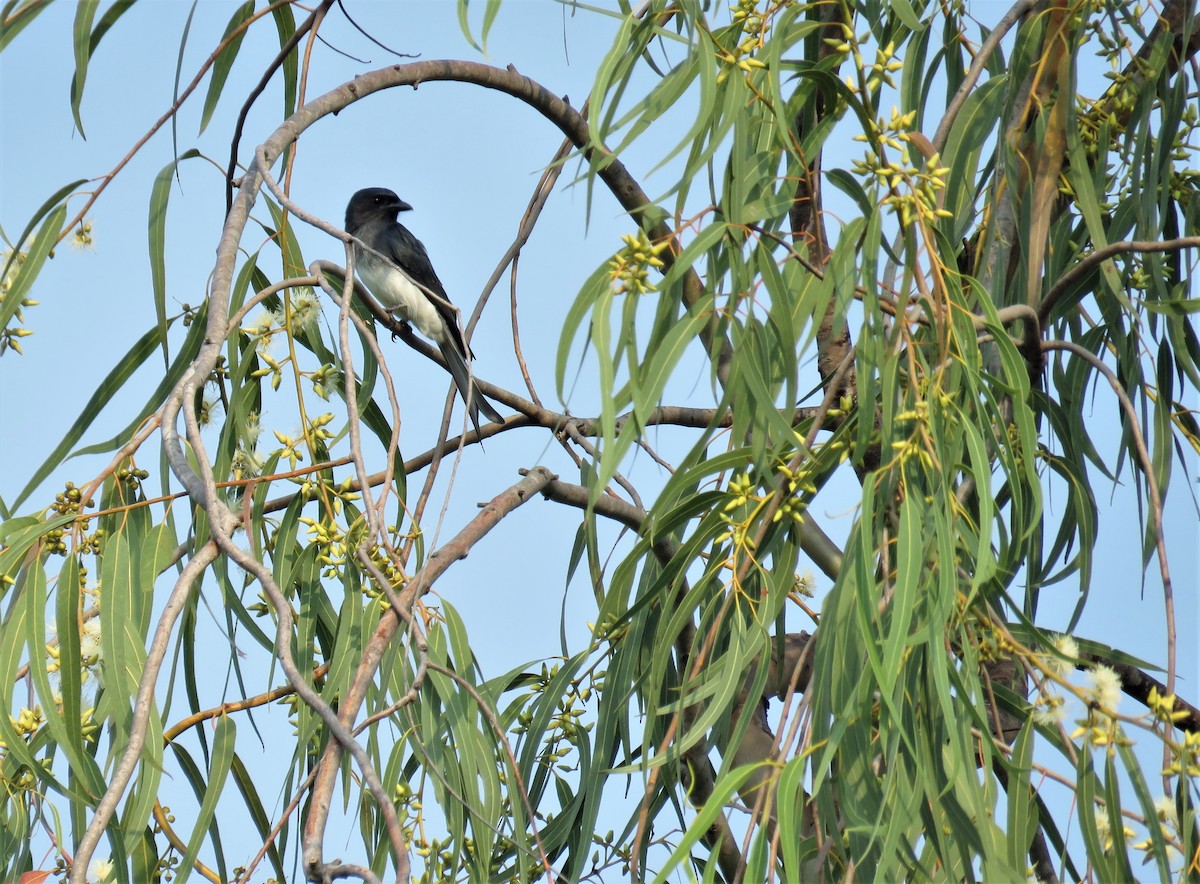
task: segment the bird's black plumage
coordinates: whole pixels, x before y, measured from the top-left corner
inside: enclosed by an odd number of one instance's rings
[[[456,313],[422,243],[397,220],[398,213],[413,208],[387,188],[369,188],[355,192],[346,208],[345,230],[367,247],[355,246],[356,269],[362,281],[384,308],[416,326],[421,333],[437,344],[467,408],[474,427],[478,432],[480,411],[491,421],[503,421],[502,417],[471,383],[468,361],[473,357],[465,343]]]

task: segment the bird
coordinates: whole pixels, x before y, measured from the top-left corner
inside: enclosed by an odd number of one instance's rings
[[[472,384],[468,361],[474,357],[463,338],[456,311],[434,269],[424,245],[397,220],[399,212],[413,210],[411,206],[386,187],[371,187],[354,192],[346,208],[345,230],[357,240],[354,244],[355,269],[361,281],[383,307],[403,321],[411,322],[425,336],[438,346],[456,386],[463,399],[476,432],[480,431],[479,414],[500,423],[504,419]]]

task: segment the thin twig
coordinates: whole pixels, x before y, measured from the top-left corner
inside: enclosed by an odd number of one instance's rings
[[[1099,357],[1080,345],[1065,341],[1046,341],[1041,345],[1044,349],[1070,352],[1087,362],[1107,379],[1127,417],[1127,424],[1142,471],[1151,505],[1151,516],[1157,554],[1160,565],[1160,577],[1163,585],[1167,640],[1167,671],[1166,692],[1172,695],[1175,691],[1176,661],[1176,632],[1174,599],[1162,521],[1163,508],[1153,464],[1142,433],[1135,406],[1114,372]]]
[[[288,805],[284,809],[276,823],[268,833],[259,850],[247,866],[242,876],[237,879],[238,884],[248,884],[251,880],[254,871],[271,849],[287,821],[295,811],[305,795],[311,787],[316,775],[316,769],[313,769],[299,786]]]
[[[161,127],[171,120],[198,85],[203,81],[205,75],[225,48],[238,38],[257,20],[279,8],[291,4],[295,0],[279,0],[252,15],[219,44],[202,64],[193,79],[168,109],[134,145],[112,170],[99,179],[100,183],[90,194],[83,207],[71,221],[65,225],[56,242],[60,242],[85,219],[87,213],[108,185]]]
[[[321,0],[320,5],[314,9],[281,47],[279,52],[267,67],[259,81],[249,94],[239,113],[231,143],[230,160],[226,170],[226,211],[228,215],[233,205],[233,193],[235,174],[237,166],[237,151],[248,114],[279,68],[309,30],[322,19],[334,0]],[[275,6],[288,4],[279,3]]]

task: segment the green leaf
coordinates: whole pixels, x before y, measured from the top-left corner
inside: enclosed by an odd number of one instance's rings
[[[481,31],[481,35],[480,39],[482,51],[486,56],[487,50],[487,43],[489,34],[499,12],[501,4],[501,0],[487,0]]]
[[[944,165],[951,170],[946,177],[947,188],[944,208],[953,214],[956,227],[948,239],[952,240],[965,236],[974,222],[973,206],[977,190],[981,185],[979,171],[980,154],[1001,119],[1008,82],[1007,76],[994,76],[976,87],[963,104],[950,130],[942,153]]]
[[[159,865],[160,859],[153,829],[147,826],[144,830],[137,844],[131,852],[133,861],[133,881],[143,882],[158,881],[160,877],[159,872]]]
[[[0,11],[0,52],[27,26],[42,12],[51,4],[47,0],[25,0],[24,4],[17,0],[10,0]]]
[[[129,8],[134,4],[135,0],[116,0],[106,11],[90,34],[83,65],[82,75],[86,77],[86,70],[89,62],[104,35]],[[76,49],[77,57],[77,67],[70,86],[70,101],[76,115],[76,122],[81,134],[83,134],[82,127],[79,122],[79,105],[82,98],[83,86],[78,60],[79,47],[77,43]],[[77,19],[76,25],[78,28],[81,24]],[[94,17],[95,9],[91,13]]]
[[[464,37],[473,48],[481,52],[483,51],[482,47],[474,38],[469,18],[469,10],[470,0],[456,0],[457,16],[461,31]]]
[[[852,199],[865,218],[875,213],[875,208],[858,179],[850,173],[840,168],[827,170],[826,175],[829,181],[841,191]]]
[[[38,517],[22,517],[10,520],[0,525],[0,540],[4,545],[0,552],[0,575],[11,577],[15,576],[25,560],[31,548],[44,536],[50,532],[71,524],[77,519],[73,513],[54,517],[44,522]]]
[[[134,594],[145,590],[136,584],[136,566],[126,531],[121,531],[106,539],[100,566],[101,584],[104,588],[101,605],[101,636],[103,681],[105,689],[102,699],[104,709],[115,718],[119,726],[125,728],[128,724],[145,661],[145,648],[139,636],[131,635],[129,627],[135,616]]]
[[[1089,859],[1095,864],[1102,880],[1122,880],[1116,877],[1117,867],[1109,852],[1101,842],[1096,820],[1098,814],[1106,811],[1097,804],[1097,778],[1090,749],[1078,750],[1078,759],[1076,767],[1077,795],[1076,813],[1080,823],[1080,829],[1086,845]],[[1122,830],[1118,815],[1118,827],[1114,830],[1114,835]]]
[[[28,586],[31,576],[35,582],[40,579],[26,568],[18,576],[10,591],[11,600],[0,627],[0,709],[17,711],[25,702],[17,702],[14,696],[15,678],[29,635],[34,629],[32,621],[44,616],[37,593],[29,590]],[[0,714],[0,740],[5,744],[6,756],[0,759],[0,763],[6,771],[16,772],[14,765],[26,767],[44,782],[70,796],[75,794],[59,782],[50,771],[44,770],[35,756],[36,742],[31,743],[17,733],[11,713]],[[33,569],[40,572],[41,562],[34,562]]]
[[[138,776],[131,793],[126,800],[119,819],[115,819],[110,829],[114,828],[123,835],[123,849],[131,854],[140,848],[141,831],[151,818],[163,772],[163,742],[159,739],[148,739],[143,747]],[[141,711],[147,716],[147,729],[150,734],[162,734],[164,727],[156,705],[152,703],[150,709]]]
[[[652,410],[658,406],[666,384],[687,347],[699,338],[700,331],[711,321],[707,308],[697,304],[689,312],[688,316],[672,326],[666,337],[643,364],[633,404],[633,420],[626,423],[615,442],[606,447],[599,472],[591,487],[596,497],[601,493],[619,466],[622,459],[644,430],[645,421]]]
[[[927,28],[927,24],[921,17],[924,10],[924,4],[922,4],[920,13],[908,0],[890,0],[888,5],[889,9],[910,31],[919,33]]]
[[[702,229],[684,248],[680,255],[675,258],[659,285],[661,291],[670,291],[675,286],[700,258],[710,253],[726,234],[728,228],[724,222],[716,221]]]
[[[235,783],[241,794],[259,837],[263,843],[269,845],[267,855],[279,880],[286,880],[286,873],[279,847],[279,841],[269,838],[272,828],[272,822],[261,802],[258,789],[250,772],[244,765],[240,757],[235,752],[231,765]]]
[[[1133,749],[1122,742],[1118,742],[1116,747],[1138,800],[1147,824],[1148,836],[1152,846],[1148,853],[1154,859],[1162,882],[1171,882],[1173,878],[1169,861],[1170,853],[1163,834],[1163,828],[1159,821],[1156,803],[1145,779],[1142,764],[1134,754]],[[1180,785],[1185,781],[1181,778]]]
[[[179,88],[181,79],[184,56],[191,25],[199,0],[193,0],[186,19],[180,41],[177,57],[172,97],[173,97],[173,106],[179,104],[180,98]],[[178,145],[178,114],[174,112],[171,116],[171,131],[172,153],[178,160],[179,156]]]
[[[86,138],[80,114],[80,108],[92,46],[91,42],[92,24],[99,5],[99,0],[78,0],[73,30],[75,69],[72,81],[71,108],[76,127],[82,137]]]
[[[213,62],[211,78],[202,111],[199,127],[199,135],[203,133],[210,121],[230,72],[248,30],[245,25],[253,15],[256,0],[248,0],[236,9],[226,28],[221,41],[223,45]]]
[[[152,290],[160,340],[165,365],[169,365],[169,357],[167,335],[165,237],[167,209],[172,178],[177,172],[179,162],[202,155],[198,150],[192,148],[164,167],[157,175],[151,190],[148,215],[148,232]]]
[[[165,522],[155,525],[146,532],[139,554],[139,564],[138,585],[151,589],[157,579],[179,555],[177,538],[171,525]]]
[[[734,793],[757,771],[757,766],[749,765],[735,770],[720,778],[714,786],[714,792],[693,820],[665,863],[665,869],[671,869],[685,860],[693,847],[705,836],[719,814],[724,813],[726,804],[732,799]],[[660,884],[671,879],[669,874],[664,870],[653,879],[656,884]]]
[[[1010,771],[1007,789],[1007,860],[1013,868],[1023,868],[1028,849],[1037,832],[1038,822],[1037,806],[1031,786],[1031,773],[1033,742],[1036,729],[1032,720],[1027,720],[1019,733],[1010,762]]]
[[[804,789],[805,763],[803,759],[791,759],[785,765],[778,781],[777,792],[777,802],[780,832],[799,833],[803,831],[802,815],[800,811],[807,799]],[[813,840],[790,837],[781,839],[782,866],[794,876],[798,876],[800,867],[802,845]]]
[[[1182,316],[1200,313],[1200,298],[1182,298],[1170,300],[1141,300],[1140,306],[1153,313],[1163,314],[1171,316]]]
[[[561,400],[566,402],[566,374],[571,350],[580,329],[591,312],[596,300],[608,287],[608,268],[606,263],[595,270],[584,284],[568,312],[560,334],[555,367],[555,378],[557,391]]]
[[[170,368],[133,420],[121,431],[108,440],[84,447],[72,452],[72,457],[111,451],[123,445],[151,414],[159,408],[184,374],[191,366],[192,362],[205,338],[205,307],[201,307],[194,315],[185,340]],[[143,357],[148,358],[153,352],[153,341]],[[113,377],[117,372],[116,367],[109,377]]]
[[[24,261],[17,266],[17,270],[0,303],[0,330],[7,329],[11,320],[21,306],[21,302],[26,298],[45,261],[51,254],[66,217],[66,208],[65,204],[52,211],[46,218],[30,246]],[[15,248],[13,254],[5,265],[5,275],[12,263],[18,260]],[[14,503],[12,508],[16,509],[20,503]]]
[[[901,670],[901,657],[909,642],[909,629],[918,598],[920,577],[925,563],[924,547],[923,508],[917,501],[917,493],[906,493],[900,509],[900,528],[897,540],[897,567],[890,608],[890,624],[885,641],[880,686],[883,695],[891,695]]]
[[[56,618],[58,636],[61,709],[47,671],[47,640],[44,617],[34,615],[29,621],[28,640],[30,671],[53,742],[66,754],[72,771],[83,784],[93,800],[98,800],[106,788],[102,774],[94,759],[85,747],[81,726],[79,636],[75,623],[67,625],[62,618]],[[39,612],[48,609],[46,577],[39,561],[31,566],[25,592],[32,593],[31,606]],[[69,557],[56,594],[77,601],[79,597],[78,570],[73,557]],[[62,578],[73,582],[75,591],[73,596],[70,585],[62,586]],[[62,626],[68,627],[65,633],[61,631]],[[78,613],[73,616],[77,624]]]
[[[1066,164],[1065,171],[1074,192],[1076,204],[1086,223],[1087,233],[1094,248],[1101,248],[1109,243],[1104,222],[1107,213],[1100,206],[1103,196],[1098,193],[1090,172],[1091,167],[1077,127],[1068,126],[1067,131],[1068,153],[1070,162]],[[1128,310],[1132,306],[1125,292],[1123,283],[1111,260],[1100,263],[1099,272],[1104,288],[1108,295]],[[1060,298],[1055,313],[1060,313],[1068,303],[1073,303],[1074,299]],[[1047,285],[1054,281],[1047,279]]]
[[[57,207],[81,185],[87,183],[88,179],[79,179],[61,187],[39,206],[15,241],[13,253],[9,255],[5,263],[0,277],[7,277],[13,262],[19,259],[15,251],[21,248],[38,223],[53,209]]]
[[[284,100],[283,111],[283,118],[290,117],[295,111],[296,99],[298,88],[298,62],[297,51],[294,46],[283,61],[284,84],[283,95]],[[277,30],[278,38],[281,49],[287,44],[297,30],[291,5],[273,5],[271,9]]]
[[[230,717],[223,715],[217,719],[213,741],[212,755],[209,766],[207,783],[199,811],[191,834],[188,840],[186,852],[178,867],[182,878],[188,873],[197,857],[205,835],[214,819],[218,800],[223,790],[235,756],[236,734],[236,725]]]

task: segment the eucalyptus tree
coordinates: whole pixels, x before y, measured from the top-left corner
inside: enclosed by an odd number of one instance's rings
[[[723,880],[1200,878],[1200,714],[1185,698],[1197,675],[1196,631],[1177,612],[1195,609],[1197,574],[1174,571],[1182,535],[1163,523],[1168,489],[1186,497],[1199,446],[1195,268],[1200,243],[1199,18],[1191,0],[1146,7],[1096,0],[1019,0],[1007,9],[922,0],[671,2],[570,8],[564,27],[612,33],[585,102],[488,61],[405,59],[341,82],[321,80],[322,34],[352,18],[353,6],[247,0],[189,83],[181,49],[175,100],[150,135],[201,101],[201,131],[219,106],[240,107],[217,184],[226,203],[203,303],[169,316],[165,279],[173,175],[197,154],[174,137],[176,159],[146,184],[152,285],[136,303],[146,334],[110,368],[64,438],[4,502],[1,654],[4,878],[56,868],[74,881],[198,874],[213,880],[277,877],[456,880],[603,880],[607,874]],[[483,361],[473,382],[510,416],[473,431],[446,415],[438,433],[401,423],[398,388],[435,349],[377,306],[354,279],[352,237],[296,195],[301,153],[319,126],[353,137],[339,113],[404,100],[397,87],[446,88],[483,88],[563,138],[558,152],[519,160],[542,171],[506,253],[473,256],[491,276],[470,320],[509,321],[495,286],[508,273],[518,385],[491,384]],[[2,308],[6,372],[57,329],[39,327],[33,295],[57,245],[83,240],[123,162],[97,181],[47,182],[48,199],[7,243]],[[529,607],[559,604],[543,587],[571,581],[595,593],[585,638],[524,634],[528,664],[491,672],[476,653],[492,635],[469,627],[456,577],[467,553],[488,563],[488,591]],[[516,300],[518,260],[550,202],[573,187],[581,216],[601,197],[621,207],[627,232],[601,263]],[[1153,660],[1079,630],[1108,575],[1097,569],[1097,538],[1120,536],[1161,606]],[[76,8],[71,109],[81,134],[89,63],[133,3]],[[114,438],[81,446],[110,396],[161,353],[166,373]],[[503,538],[530,531],[531,511],[577,526],[573,541],[531,562],[514,561]],[[249,764],[259,708],[288,706],[291,744]],[[514,11],[492,0],[480,14],[459,0],[466,53]],[[525,361],[520,336],[550,315],[559,338],[556,359]],[[41,0],[5,4],[0,51],[44,10]],[[196,685],[217,665],[236,674],[234,698],[207,707]],[[241,803],[262,849],[242,855],[219,802]],[[101,465],[48,500],[47,479],[97,454]],[[1116,513],[1103,499],[1117,480],[1136,489],[1137,513]],[[282,84],[283,113],[261,130],[265,84]],[[486,500],[475,516],[442,525],[446,501]],[[1047,613],[1046,595],[1066,585],[1078,595],[1072,613]],[[279,51],[252,57],[246,35],[275,28]],[[197,646],[207,603],[229,640]],[[455,481],[455,465],[487,456],[487,480]],[[329,828],[341,818],[362,836],[335,849]],[[384,46],[404,40],[402,11],[392,32],[364,34]],[[172,779],[194,790],[194,804],[164,798]],[[570,413],[582,385],[599,413]],[[288,408],[300,430],[263,423]],[[262,81],[231,78],[235,58]]]

